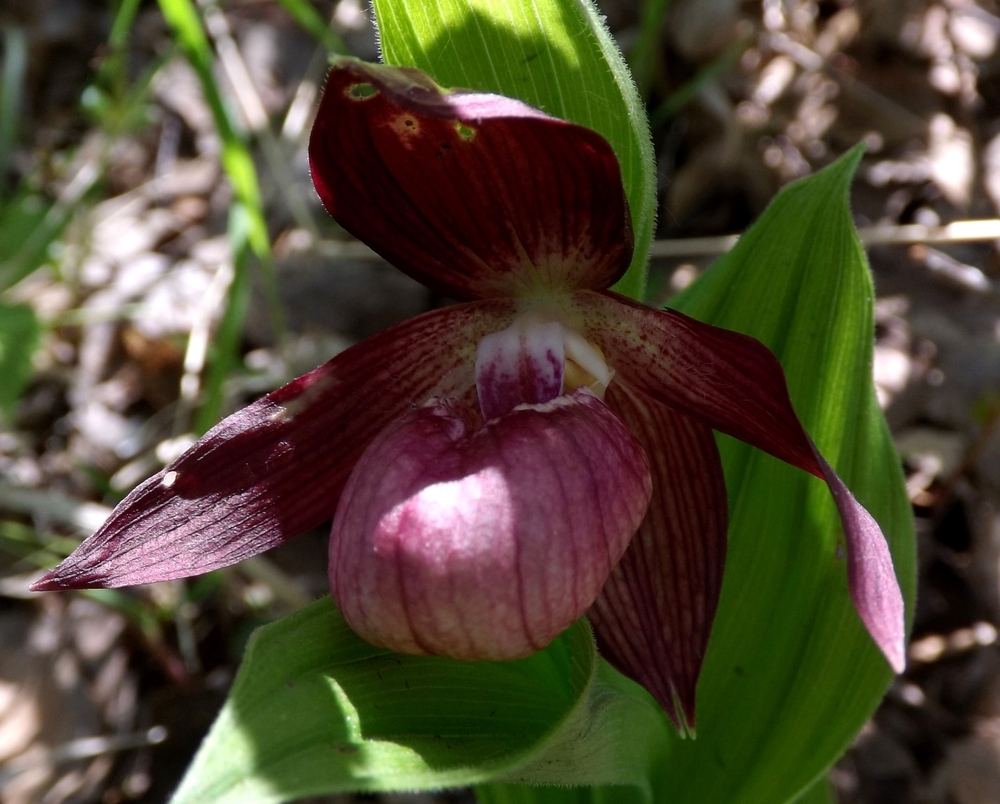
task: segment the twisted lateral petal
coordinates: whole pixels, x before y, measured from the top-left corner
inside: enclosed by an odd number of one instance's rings
[[[694,732],[696,687],[719,599],[725,562],[727,529],[727,499],[720,458],[712,431],[700,421],[645,398],[616,381],[608,389],[606,402],[637,437],[649,459],[653,486],[649,508],[638,531],[589,612],[601,652],[616,668],[645,687],[664,708],[679,729]]]
[[[744,335],[708,325],[671,310],[656,311],[609,292],[581,292],[574,297],[589,337],[600,345],[624,383],[658,401],[692,415],[708,425],[826,480],[836,501],[846,535],[850,587],[854,604],[871,636],[896,672],[902,670],[905,641],[904,606],[885,538],[869,513],[859,504],[820,455],[797,418],[789,397],[783,371],[775,356],[759,341]]]
[[[33,590],[123,586],[188,576],[232,564],[294,537],[332,517],[344,482],[371,438],[404,411],[435,394],[471,395],[473,385],[472,364],[476,343],[488,333],[511,323],[512,307],[505,302],[482,302],[446,308],[406,321],[352,347],[316,369],[225,419],[166,469],[143,483],[127,496],[100,530],[83,542],[74,553],[32,586]]]
[[[905,648],[903,636],[899,632],[904,621],[904,603],[897,583],[890,551],[878,524],[865,508],[858,503],[849,490],[822,456],[817,452],[817,456],[845,526],[847,541],[848,581],[853,602],[865,626],[883,652],[895,672],[902,673],[905,668]]]
[[[584,390],[538,405],[526,405],[473,431],[473,412],[458,400],[437,400],[407,414],[372,441],[346,485],[333,525],[330,546],[330,590],[348,624],[368,642],[402,652],[439,654],[466,660],[515,659],[539,650],[584,613],[592,603],[643,517],[650,495],[649,467],[641,447],[625,426],[594,395]]]
[[[414,69],[375,65],[340,57],[333,62],[308,147],[314,183],[324,205],[342,226],[417,280],[455,298],[509,297],[541,289],[606,288],[623,274],[632,255],[631,223],[616,157],[608,143],[594,131],[550,117],[518,101],[499,96],[441,89],[426,74]]]

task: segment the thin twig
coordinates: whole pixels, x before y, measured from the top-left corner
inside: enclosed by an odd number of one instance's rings
[[[301,144],[308,129],[312,117],[315,113],[316,98],[328,64],[326,51],[321,47],[317,47],[298,86],[286,113],[281,129],[281,138],[291,143]]]
[[[863,244],[868,247],[876,245],[905,245],[937,243],[941,244],[965,242],[1000,240],[1000,219],[986,219],[957,221],[946,225],[931,227],[917,224],[905,225],[878,225],[858,228],[858,234]],[[712,237],[687,238],[653,241],[650,251],[650,258],[668,258],[718,255],[729,251],[739,239],[739,235],[725,235]]]
[[[153,746],[164,742],[169,735],[165,726],[154,726],[147,730],[140,732],[103,736],[95,736],[74,739],[41,752],[32,751],[6,762],[0,772],[0,786],[23,772],[46,765],[57,765],[84,759],[89,759],[112,753]]]
[[[201,388],[201,375],[206,363],[213,322],[223,305],[235,275],[232,255],[229,255],[219,266],[207,291],[204,296],[203,302],[194,321],[189,335],[183,363],[183,374],[180,385],[180,397],[175,411],[174,428],[174,436],[178,436],[188,431],[192,412],[196,406]]]
[[[862,241],[867,246],[889,244],[950,243],[998,240],[1000,236],[1000,217],[991,219],[963,220],[940,226],[931,227],[918,224],[895,226],[879,226],[863,227],[858,230]]]

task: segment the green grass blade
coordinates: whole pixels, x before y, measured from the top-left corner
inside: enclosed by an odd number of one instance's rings
[[[225,383],[230,374],[239,364],[238,355],[243,333],[243,327],[250,300],[250,259],[252,255],[248,238],[244,233],[230,233],[230,243],[234,246],[233,261],[233,279],[229,286],[223,315],[218,325],[210,352],[208,371],[205,383],[205,397],[195,416],[194,431],[200,434],[207,432],[218,420],[225,404]],[[246,216],[241,209],[233,209],[229,227],[238,226]]]
[[[705,86],[718,78],[730,69],[747,49],[750,40],[740,39],[732,44],[709,64],[702,68],[688,81],[661,102],[650,115],[650,125],[653,130],[657,130],[692,101]]]
[[[196,73],[206,102],[212,114],[214,124],[223,143],[221,162],[238,201],[244,204],[251,218],[249,237],[259,257],[269,252],[269,239],[264,221],[257,172],[244,137],[237,127],[215,79],[213,68],[213,52],[199,14],[191,0],[159,0],[162,13],[173,31],[181,50]]]
[[[48,260],[50,246],[62,234],[77,204],[90,193],[99,177],[98,167],[86,164],[67,187],[62,197],[53,202],[34,193],[23,186],[0,212],[0,292],[20,282]]]
[[[32,358],[41,336],[41,326],[31,307],[21,304],[16,305],[0,304],[0,413],[9,420],[13,414],[14,407],[31,377],[32,371]]]
[[[656,60],[659,54],[659,43],[664,24],[664,18],[670,7],[671,0],[646,0],[642,17],[639,37],[629,54],[629,62],[641,97],[645,97],[649,94],[653,81]]]
[[[16,26],[10,26],[3,29],[3,62],[0,68],[0,200],[2,200],[6,186],[10,158],[17,138],[17,126],[20,119],[21,102],[27,67],[27,38],[24,29]]]
[[[109,36],[108,45],[112,53],[112,58],[120,61],[121,55],[127,45],[130,34],[142,0],[121,0],[118,6]],[[106,61],[102,65],[102,71],[108,62]],[[114,68],[120,69],[117,63]]]

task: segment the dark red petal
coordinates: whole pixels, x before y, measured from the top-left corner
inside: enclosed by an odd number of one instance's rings
[[[591,393],[583,389],[543,404],[524,405],[474,430],[475,414],[454,400],[436,400],[396,421],[371,442],[348,481],[333,524],[330,546],[330,588],[346,621],[363,637],[374,644],[409,653],[428,653],[469,660],[519,659],[544,647],[590,607],[643,517],[650,497],[649,465],[641,447],[625,425]]]
[[[124,586],[184,577],[232,564],[294,537],[332,517],[344,482],[364,448],[383,427],[407,410],[434,395],[472,396],[475,346],[484,335],[510,324],[514,310],[504,302],[479,302],[435,311],[399,324],[348,349],[324,365],[225,419],[166,469],[138,486],[115,510],[103,527],[81,544],[74,553],[32,586],[35,591],[75,588]]]
[[[630,218],[616,158],[609,144],[596,132],[549,116],[518,101],[499,96],[441,89],[425,74],[414,69],[380,66],[340,57],[334,61],[310,140],[309,153],[315,187],[328,211],[344,227],[399,268],[430,287],[457,298],[510,297],[541,289],[604,288],[620,277],[630,261],[632,241]]]
[[[886,541],[874,520],[850,493],[821,457],[795,414],[780,363],[762,343],[748,336],[705,324],[672,310],[656,311],[609,292],[583,292],[575,296],[588,338],[599,344],[621,380],[636,390],[699,419],[714,429],[735,437],[827,481],[838,507],[846,536],[850,584],[853,602],[871,635],[894,669],[902,669],[905,640],[903,602]]]
[[[712,431],[700,421],[640,396],[616,380],[608,389],[605,401],[637,437],[649,459],[653,488],[649,508],[636,535],[589,613],[602,655],[624,674],[641,684],[657,699],[680,730],[694,732],[696,687],[720,596],[725,561],[727,529],[727,498],[720,458]]]

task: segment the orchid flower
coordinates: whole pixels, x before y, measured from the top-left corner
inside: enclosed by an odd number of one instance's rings
[[[624,274],[633,253],[630,217],[616,156],[601,135],[503,96],[443,89],[418,70],[373,65],[342,57],[333,64],[308,148],[315,186],[327,209],[342,226],[406,273],[459,303],[426,313],[369,338],[221,422],[178,459],[130,493],[100,530],[32,587],[36,590],[122,586],[187,576],[232,564],[295,537],[333,517],[329,569],[330,589],[347,623],[369,642],[398,651],[474,660],[515,659],[541,649],[578,617],[588,613],[604,657],[651,692],[681,729],[694,725],[696,685],[720,594],[726,547],[726,488],[712,429],[736,437],[827,482],[844,524],[849,589],[860,618],[894,670],[903,669],[904,608],[887,544],[877,524],[821,456],[795,416],[779,361],[759,342],[667,310],[652,310],[606,289]]]

